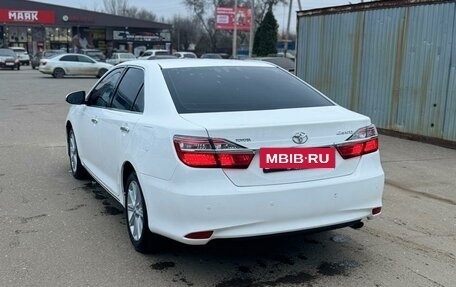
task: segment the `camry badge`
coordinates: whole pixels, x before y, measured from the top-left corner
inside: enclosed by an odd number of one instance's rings
[[[292,138],[293,142],[297,144],[303,144],[308,141],[308,136],[303,132],[299,132],[295,134]]]

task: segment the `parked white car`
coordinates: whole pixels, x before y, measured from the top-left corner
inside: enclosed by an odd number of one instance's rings
[[[106,63],[113,64],[111,65],[115,65],[128,61],[134,60],[137,58],[131,53],[127,53],[119,52],[117,53],[113,53],[112,57],[106,60]]]
[[[155,49],[151,49],[143,52],[138,58],[139,59],[147,59],[152,56],[159,56],[170,55],[169,51],[165,50]]]
[[[10,47],[16,54],[19,60],[22,65],[30,65],[30,56],[26,50],[22,47]]]
[[[172,55],[174,55],[179,58],[189,58],[193,59],[198,58],[196,54],[192,52],[176,52]]]
[[[159,234],[187,244],[204,244],[214,239],[249,237],[308,230],[331,229],[345,226],[362,227],[362,220],[373,218],[381,213],[384,176],[380,161],[377,132],[369,118],[341,107],[295,76],[267,62],[227,60],[177,60],[133,61],[121,64],[111,70],[87,93],[80,91],[69,94],[66,99],[71,105],[66,121],[69,157],[72,174],[77,179],[83,178],[88,172],[116,199],[126,208],[127,229],[132,243],[137,251],[143,252],[160,248]],[[335,168],[292,169],[260,169],[260,149],[266,147],[290,147],[294,148],[323,147],[334,152]]]
[[[67,75],[76,75],[93,76],[100,77],[104,75],[113,65],[96,61],[88,56],[80,54],[60,54],[62,55],[57,55],[48,59],[41,59],[40,62],[39,71],[42,73],[51,75],[55,78],[62,78]]]

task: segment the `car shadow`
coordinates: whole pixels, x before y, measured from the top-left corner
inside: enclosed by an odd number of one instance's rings
[[[164,278],[169,278],[171,284],[179,283],[189,286],[209,286],[224,287],[233,286],[240,287],[247,286],[310,285],[329,276],[348,276],[358,270],[373,257],[360,243],[353,240],[351,236],[356,237],[359,231],[349,228],[308,234],[304,233],[294,233],[281,235],[240,239],[232,239],[214,240],[205,245],[199,246],[183,244],[166,238],[162,238],[164,248],[158,253],[142,255],[149,265],[150,271],[163,273]],[[101,200],[105,209],[102,213],[121,217],[120,224],[126,225],[122,206],[94,181],[89,181],[83,188],[94,193],[95,199]]]
[[[311,234],[298,234],[256,238],[229,240],[215,240],[204,246],[191,246],[168,240],[166,249],[162,253],[146,255],[153,263],[149,266],[153,270],[163,272],[172,272],[173,282],[180,281],[190,286],[204,285],[208,282],[213,282],[213,286],[221,287],[228,286],[274,286],[283,284],[302,285],[310,284],[328,276],[347,276],[352,272],[361,267],[366,258],[365,250],[337,230]],[[196,282],[197,278],[202,282]]]

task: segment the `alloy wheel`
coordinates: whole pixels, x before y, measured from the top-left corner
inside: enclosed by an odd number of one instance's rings
[[[136,181],[131,181],[128,187],[127,204],[127,217],[129,229],[132,236],[135,241],[140,240],[143,231],[144,221],[143,202],[143,198],[140,190],[139,185]]]

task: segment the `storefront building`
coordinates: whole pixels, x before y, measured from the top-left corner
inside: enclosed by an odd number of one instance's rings
[[[30,54],[49,49],[61,49],[67,52],[80,52],[84,49],[99,49],[108,56],[115,50],[131,52],[138,56],[141,51],[148,49],[164,49],[171,50],[171,25],[125,17],[55,5],[23,0],[0,0],[0,47],[24,47]]]

